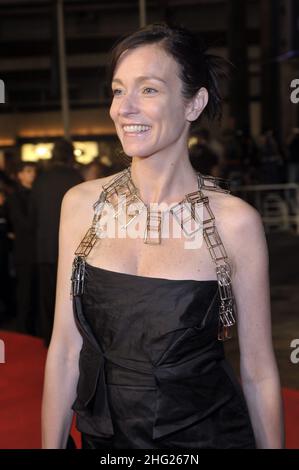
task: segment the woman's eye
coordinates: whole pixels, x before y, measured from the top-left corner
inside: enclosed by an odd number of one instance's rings
[[[151,87],[147,87],[143,89],[143,93],[148,94],[152,94],[157,92],[157,90]]]
[[[113,96],[117,96],[121,94],[122,90],[120,89],[113,89],[112,92]]]

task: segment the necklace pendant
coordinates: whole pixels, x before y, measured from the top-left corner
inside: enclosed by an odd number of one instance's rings
[[[121,218],[125,218],[125,223],[121,224],[119,228],[123,229],[127,228],[132,222],[138,218],[145,208],[143,201],[139,198],[137,194],[133,193],[128,196],[122,196],[117,204],[117,208],[114,213],[114,218],[120,222]]]
[[[182,230],[187,237],[190,237],[203,228],[203,223],[205,223],[203,216],[203,209],[204,197],[200,190],[195,192],[187,194],[183,200],[171,208],[170,211],[181,227]],[[190,228],[191,223],[195,228]],[[201,210],[201,215],[198,214],[199,210]]]
[[[230,185],[229,181],[223,178],[205,175],[199,174],[198,172],[198,176],[199,186],[200,188],[212,191],[227,193],[230,193]]]
[[[84,288],[85,266],[85,257],[83,256],[76,256],[74,259],[72,267],[71,282],[71,290],[70,295],[71,299],[75,296],[79,296],[83,294]]]
[[[218,282],[218,287],[221,301],[219,315],[219,322],[218,339],[224,341],[231,338],[229,332],[230,328],[234,325],[236,321],[234,315],[234,298],[232,290],[231,281],[231,275],[230,268],[228,264],[223,264],[216,267],[216,271]]]
[[[222,300],[221,302],[219,314],[219,322],[218,335],[218,339],[224,341],[231,338],[230,332],[230,328],[235,324],[235,319],[233,314],[234,304],[234,300],[235,299],[231,298],[230,299],[226,299],[225,301]]]
[[[230,327],[226,326],[223,326],[221,322],[220,322],[219,326],[218,335],[218,340],[223,342],[228,340],[232,338],[231,332],[230,331]]]
[[[204,233],[203,233],[205,241],[210,253],[211,257],[215,263],[223,261],[226,262],[227,258],[227,255],[224,246],[217,230],[216,226],[214,224],[206,228],[204,228]]]
[[[131,179],[130,174],[130,168],[129,168],[122,171],[121,174],[115,177],[107,184],[102,186],[106,194],[106,200],[111,203],[114,198],[119,199],[117,198],[123,194],[127,196],[132,194],[136,192],[136,189]]]
[[[112,207],[114,211],[113,217],[121,224],[119,229],[125,229],[142,213],[145,208],[145,205],[139,196],[138,191],[133,182],[131,176],[131,172],[130,168],[123,170],[123,172],[112,180],[108,185],[102,185],[107,195],[106,200]],[[125,220],[123,224],[120,220],[124,218]]]
[[[161,244],[161,232],[162,218],[162,214],[161,210],[152,211],[148,206],[147,209],[147,216],[145,233],[144,238],[144,243],[154,245]]]
[[[88,256],[88,255],[95,244],[97,239],[97,236],[95,232],[95,229],[92,225],[87,231],[80,243],[75,252],[75,255],[80,256],[84,256],[84,257]]]

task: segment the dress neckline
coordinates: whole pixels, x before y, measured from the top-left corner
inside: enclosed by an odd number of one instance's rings
[[[147,281],[162,281],[178,283],[190,282],[195,283],[217,283],[216,279],[201,280],[189,279],[175,279],[156,277],[144,276],[136,274],[127,273],[116,271],[110,270],[89,264],[86,260],[85,262],[85,266],[89,269],[93,270],[96,272],[102,272],[111,274],[116,275],[122,277],[122,276],[134,279],[139,279]]]

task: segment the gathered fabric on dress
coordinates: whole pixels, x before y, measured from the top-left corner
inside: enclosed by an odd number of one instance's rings
[[[223,343],[217,339],[220,301],[217,280],[179,280],[141,276],[106,270],[86,263],[84,295],[73,297],[74,316],[83,339],[79,362],[79,377],[76,399],[72,407],[77,416],[76,425],[82,436],[82,448],[139,448],[143,449],[176,448],[210,449],[215,448],[256,448],[252,426],[242,389],[230,365],[225,358]]]

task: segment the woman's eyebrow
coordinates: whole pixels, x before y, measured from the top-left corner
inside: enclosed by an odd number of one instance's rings
[[[160,77],[155,76],[151,75],[152,76],[140,76],[136,78],[136,82],[140,82],[153,79],[161,82],[165,84],[166,84],[166,81]],[[118,83],[123,84],[122,80],[118,78],[115,78],[111,81]]]

